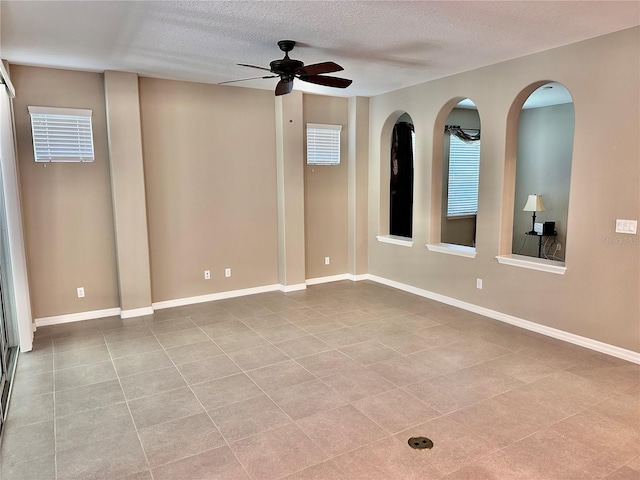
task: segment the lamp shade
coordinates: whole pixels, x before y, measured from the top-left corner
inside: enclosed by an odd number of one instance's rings
[[[534,194],[529,195],[526,203],[522,211],[531,211],[533,212],[544,211],[545,209],[542,198],[542,195]]]

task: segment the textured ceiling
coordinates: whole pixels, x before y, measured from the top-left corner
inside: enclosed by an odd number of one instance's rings
[[[335,75],[353,79],[353,83],[346,91],[296,82],[296,88],[306,91],[351,96],[370,96],[631,27],[640,24],[640,2],[636,1],[364,1],[89,1],[77,2],[0,0],[0,57],[14,63],[97,71],[110,70],[130,71],[149,76],[214,83],[260,75],[261,71],[235,65],[240,62],[268,67],[268,62],[282,57],[276,40],[289,39],[299,42],[290,56],[308,64],[331,60],[343,66],[345,71]],[[273,89],[278,79],[239,82],[233,86]]]

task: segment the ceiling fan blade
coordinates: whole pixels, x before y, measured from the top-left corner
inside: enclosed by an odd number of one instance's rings
[[[291,92],[293,88],[293,79],[289,80],[290,81],[280,80],[278,83],[275,90],[275,96],[278,96],[287,94],[291,93]]]
[[[315,84],[338,88],[345,88],[349,86],[353,80],[336,77],[329,76],[311,75],[301,75],[299,78],[304,81]]]
[[[238,66],[242,66],[252,68],[263,70],[271,72],[271,70],[267,68],[253,65],[245,64],[237,64]]]
[[[315,75],[327,73],[331,73],[340,71],[345,70],[341,66],[333,62],[321,62],[323,63],[318,63],[301,67],[295,72],[304,75]]]
[[[272,75],[268,76],[254,77],[229,81],[221,82],[217,84],[220,85],[232,83],[245,81],[259,79],[266,79],[279,77],[276,75]]]

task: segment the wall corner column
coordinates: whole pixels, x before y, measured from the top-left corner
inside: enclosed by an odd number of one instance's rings
[[[365,97],[350,97],[348,103],[348,113],[349,117],[348,130],[348,248],[348,273],[355,276],[368,273],[368,174],[369,154],[369,99]]]
[[[276,133],[276,145],[278,208],[278,279],[283,292],[305,289],[305,241],[304,218],[304,152],[303,97],[301,92],[294,90],[291,94],[275,97]]]
[[[143,162],[138,76],[134,73],[107,71],[104,74],[105,96],[113,210],[117,268],[121,314],[122,318],[134,317],[153,313],[152,304],[149,247],[147,226],[146,203]]]

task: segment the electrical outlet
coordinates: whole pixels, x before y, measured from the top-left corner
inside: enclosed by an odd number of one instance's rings
[[[635,235],[637,232],[637,220],[632,220],[616,219],[616,225],[615,232],[618,233],[630,234]]]
[[[85,294],[84,287],[78,287],[77,290],[77,297],[80,298],[84,298],[85,296]]]
[[[210,280],[211,278],[211,271],[209,270],[205,270],[204,273],[204,279],[206,280]]]
[[[479,278],[477,278],[476,283],[476,288],[478,289],[482,289],[483,287],[483,280]]]
[[[231,277],[231,268],[225,268],[225,277],[227,278]]]
[[[559,241],[556,245],[556,252],[561,250],[562,249],[562,245]]]
[[[326,256],[328,257],[325,257],[324,262],[325,265],[329,265],[330,263],[330,257]]]

